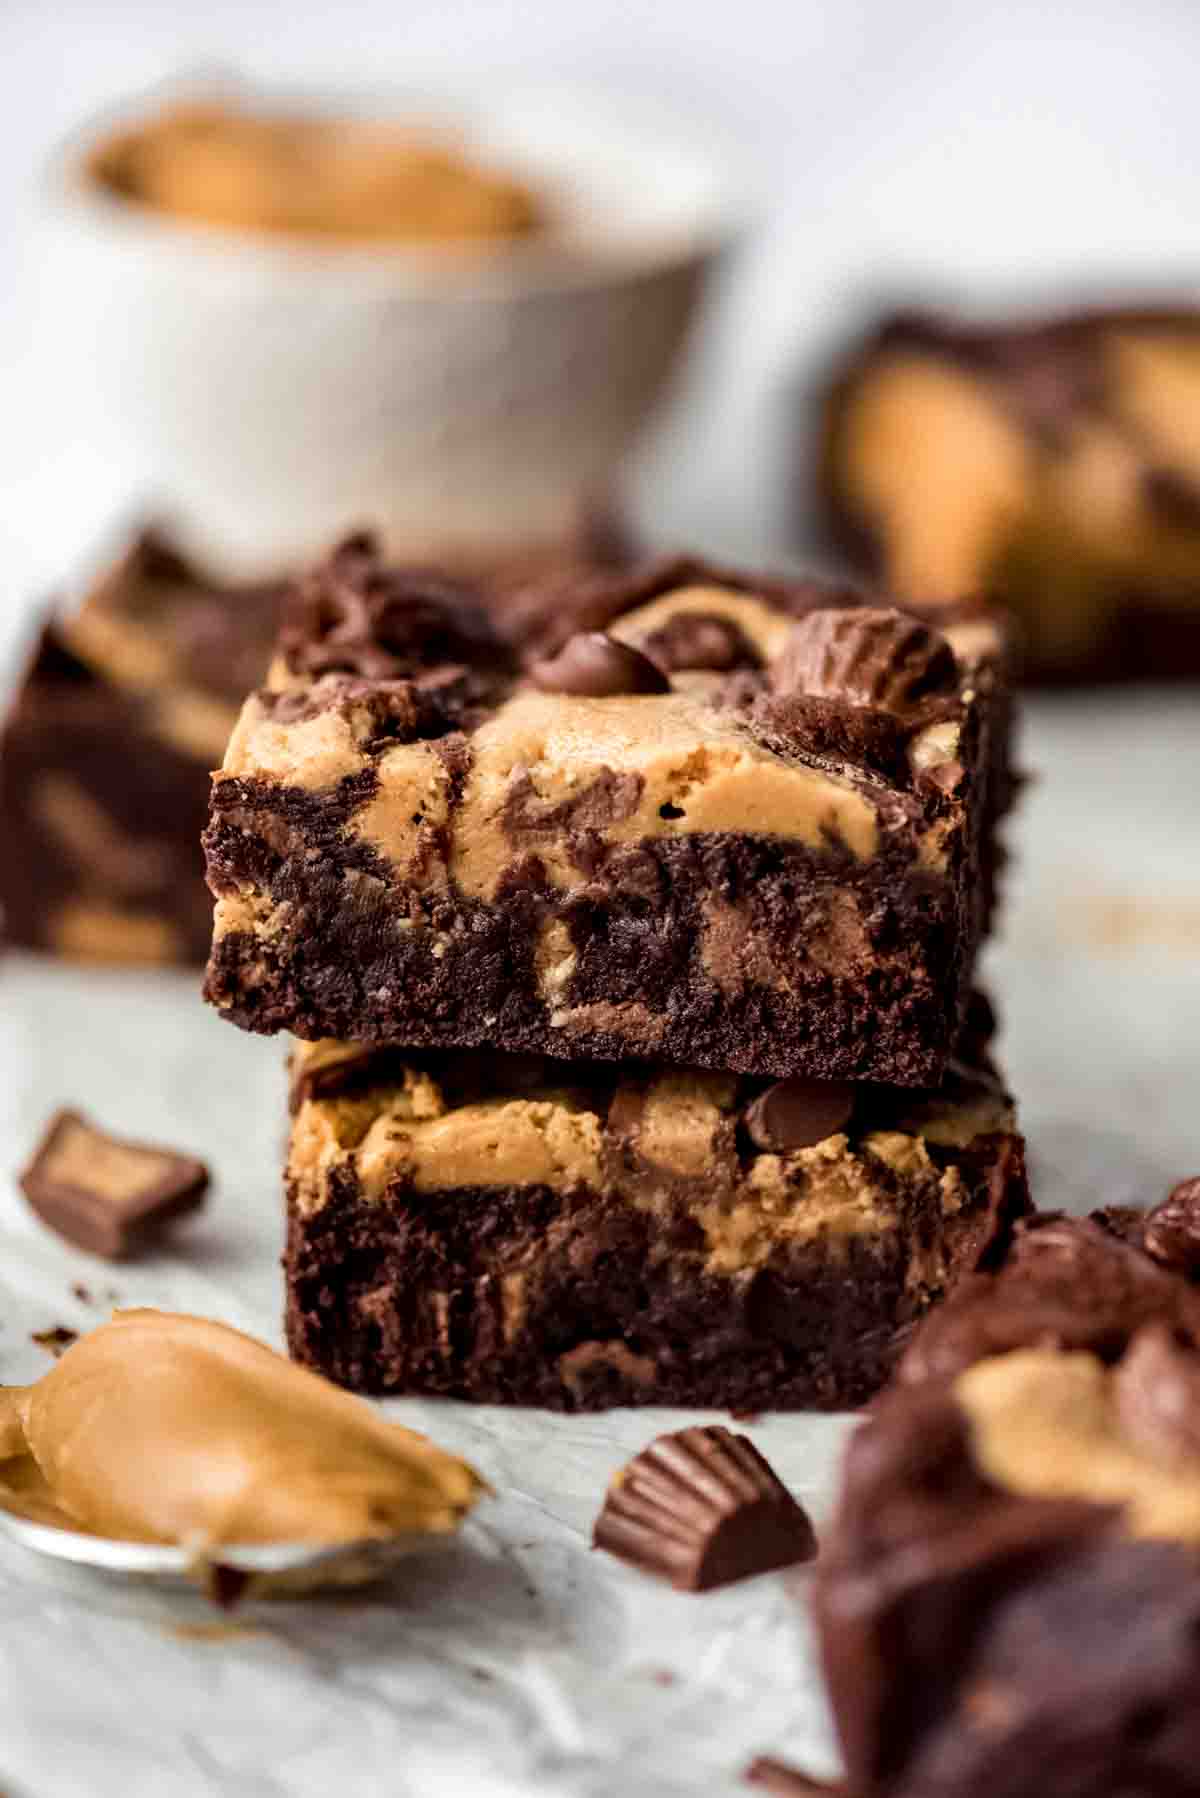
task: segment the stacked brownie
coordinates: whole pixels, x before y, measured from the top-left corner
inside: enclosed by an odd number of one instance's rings
[[[841,1407],[877,1389],[907,1328],[957,1277],[998,1253],[1028,1201],[1011,1106],[987,1054],[987,1008],[968,999],[992,892],[996,822],[1009,800],[1008,711],[998,621],[978,606],[926,620],[815,582],[771,583],[679,560],[617,578],[547,582],[488,609],[467,585],[383,567],[369,539],[354,538],[293,590],[268,686],[248,698],[214,786],[205,850],[217,907],[207,997],[243,1028],[295,1036],[287,1262],[289,1338],[294,1354],[352,1386],[581,1408],[623,1401]]]

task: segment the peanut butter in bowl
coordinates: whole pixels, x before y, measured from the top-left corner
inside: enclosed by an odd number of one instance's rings
[[[227,230],[352,243],[501,246],[539,234],[548,225],[544,200],[523,183],[478,161],[453,135],[391,121],[295,111],[258,110],[216,100],[176,102],[104,139],[86,158],[86,172],[94,184],[126,201],[177,219]]]

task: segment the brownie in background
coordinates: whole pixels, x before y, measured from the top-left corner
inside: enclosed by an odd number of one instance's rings
[[[1094,309],[1032,322],[975,324],[947,315],[903,311],[885,319],[847,350],[820,403],[814,495],[819,533],[857,570],[879,580],[889,591],[921,603],[958,602],[964,593],[985,591],[1007,604],[1021,621],[1029,676],[1056,681],[1200,676],[1200,309],[1161,307]]]
[[[223,586],[203,576],[158,535],[148,531],[97,581],[76,610],[48,619],[16,693],[0,741],[0,827],[6,851],[0,861],[0,896],[7,942],[89,961],[127,963],[197,963],[204,958],[212,928],[200,845],[211,770],[220,762],[246,684],[260,680],[267,666],[281,588],[274,584]]]

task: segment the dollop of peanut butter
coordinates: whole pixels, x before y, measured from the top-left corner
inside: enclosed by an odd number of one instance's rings
[[[44,1377],[29,1387],[0,1388],[0,1504],[28,1518],[118,1540],[176,1544],[204,1553],[221,1544],[306,1543],[329,1545],[453,1531],[487,1487],[467,1464],[234,1328],[200,1317],[139,1309],[121,1312],[73,1345]]]

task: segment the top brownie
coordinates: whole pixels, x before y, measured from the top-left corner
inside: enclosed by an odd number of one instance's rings
[[[217,908],[206,995],[234,1021],[257,1031],[429,1046],[481,1046],[601,1059],[639,1058],[771,1075],[936,1084],[956,1036],[987,909],[995,818],[1008,800],[1007,708],[996,619],[980,606],[964,606],[937,631],[919,617],[816,582],[771,583],[677,559],[618,578],[549,583],[487,610],[466,585],[382,567],[370,539],[352,538],[294,590],[269,687],[249,697],[214,785],[205,849]]]

